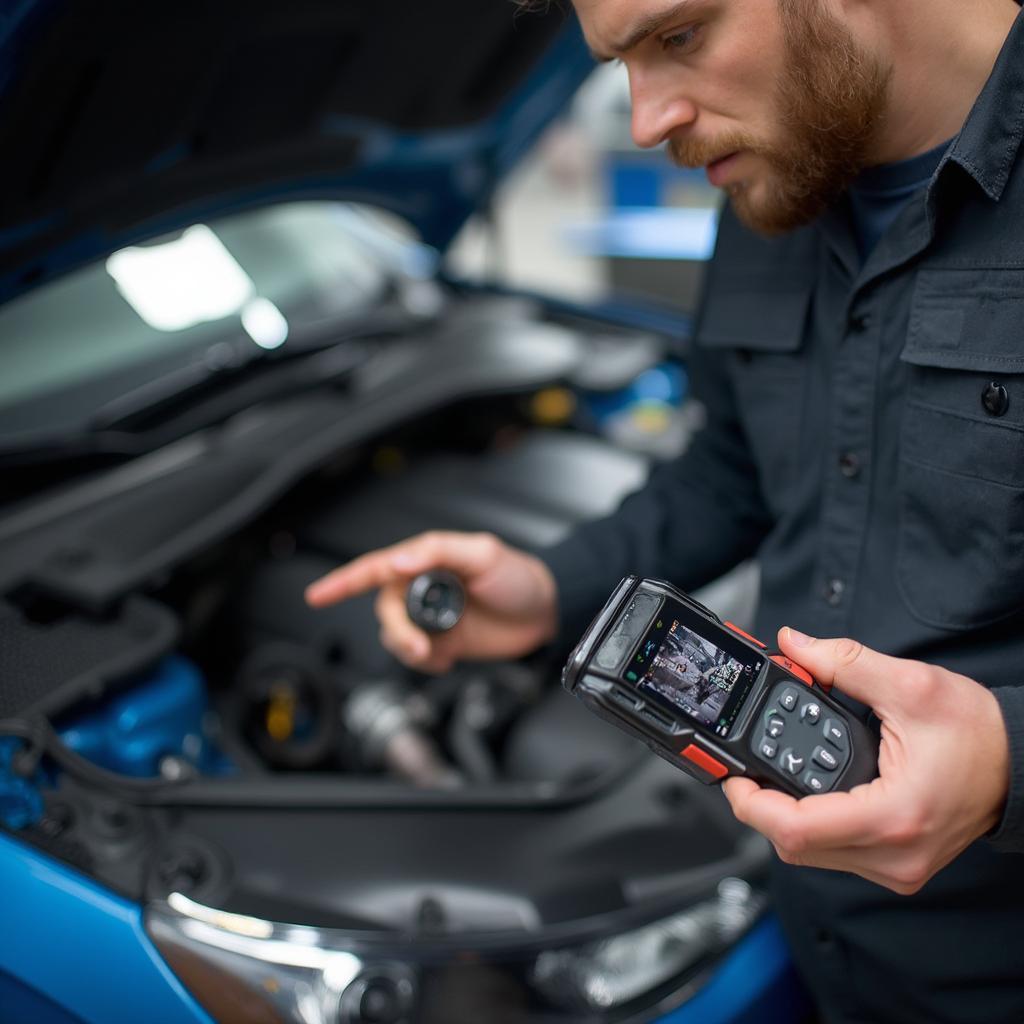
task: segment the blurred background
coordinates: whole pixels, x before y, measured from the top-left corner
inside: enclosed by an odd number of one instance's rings
[[[653,301],[687,313],[693,312],[704,265],[713,248],[721,193],[708,184],[704,172],[679,168],[672,164],[663,148],[643,151],[631,142],[627,69],[614,63],[598,66],[577,95],[568,113],[549,129],[545,138],[501,187],[487,216],[469,221],[450,251],[449,266],[454,275],[475,279],[497,278],[515,287],[567,295],[586,302],[612,295]]]

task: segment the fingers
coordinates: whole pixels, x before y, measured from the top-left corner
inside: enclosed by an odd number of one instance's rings
[[[751,794],[762,789],[759,785],[751,779],[739,776],[733,776],[725,780],[722,784],[722,789],[735,814],[737,801],[748,799]]]
[[[306,601],[313,607],[323,607],[400,580],[406,581],[432,568],[444,567],[468,579],[486,570],[492,563],[500,548],[500,542],[490,534],[469,534],[439,531],[431,531],[389,547],[368,553],[334,570],[310,585],[305,592]]]
[[[833,685],[850,696],[873,708],[880,713],[894,692],[893,681],[898,678],[905,678],[908,664],[906,660],[889,657],[848,638],[828,639],[811,638],[789,627],[783,627],[778,634],[779,648],[795,662],[802,666],[827,688]]]
[[[408,578],[434,568],[445,568],[468,581],[492,567],[504,545],[493,535],[488,533],[466,533],[443,531],[431,531],[396,546],[394,560],[396,567]]]
[[[809,797],[799,800],[775,791],[763,789],[750,779],[737,777],[726,780],[722,788],[737,818],[763,834],[772,844],[779,858],[787,864],[851,872],[900,894],[907,895],[917,892],[948,857],[937,861],[923,853],[912,839],[916,832],[913,823],[896,819],[882,807],[890,802],[888,796],[869,786],[859,787],[851,792]]]
[[[408,667],[422,673],[435,675],[444,674],[451,670],[456,659],[434,649],[436,645],[432,642],[425,657],[413,657],[408,649],[403,647],[382,629],[379,636],[381,646]]]
[[[391,653],[407,664],[414,666],[430,658],[432,651],[431,638],[410,620],[406,611],[404,584],[392,584],[381,588],[374,608],[381,627],[381,642]]]
[[[400,576],[400,572],[393,563],[394,554],[392,549],[384,549],[362,556],[336,569],[310,584],[305,590],[305,600],[313,607],[323,607],[346,599],[397,580]]]
[[[874,784],[858,787],[846,793],[822,794],[798,800],[777,790],[763,789],[748,779],[729,780],[723,788],[737,819],[755,829],[780,848],[796,854],[812,854],[849,846],[864,846],[880,841],[880,824],[891,819],[880,805],[880,789],[871,790]]]
[[[440,674],[449,671],[457,659],[461,640],[453,640],[451,633],[431,635],[419,628],[408,618],[405,605],[405,583],[396,583],[380,589],[375,606],[376,614],[381,625],[380,638],[382,646],[405,664],[419,671],[431,674]]]

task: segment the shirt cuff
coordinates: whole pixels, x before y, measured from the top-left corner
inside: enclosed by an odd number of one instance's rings
[[[1003,816],[996,830],[988,835],[987,840],[997,851],[1019,853],[1024,852],[1024,687],[1004,687],[991,690],[999,703],[1008,737],[1010,761],[1010,781]]]
[[[595,551],[584,530],[578,530],[566,540],[552,547],[533,551],[547,566],[556,581],[559,624],[557,644],[561,646],[574,646],[621,579],[622,574],[602,560],[600,551]]]

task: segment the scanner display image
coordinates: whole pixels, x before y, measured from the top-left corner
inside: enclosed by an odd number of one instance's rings
[[[622,581],[569,658],[562,683],[594,712],[642,740],[659,755],[707,784],[733,775],[744,775],[798,797],[834,790],[848,790],[877,776],[878,739],[873,730],[820,687],[804,669],[729,623],[667,583],[630,577]]]
[[[659,625],[645,641],[635,658],[638,665],[646,670],[637,685],[640,690],[668,701],[722,736],[726,734],[739,704],[748,691],[764,659],[752,658],[745,662],[729,654],[676,619]]]

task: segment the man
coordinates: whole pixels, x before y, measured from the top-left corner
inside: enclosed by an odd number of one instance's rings
[[[691,376],[708,410],[708,425],[679,462],[662,468],[608,520],[589,525],[541,556],[512,550],[488,535],[428,534],[359,559],[312,585],[308,599],[320,606],[376,586],[383,642],[409,665],[440,672],[458,658],[521,655],[563,631],[574,635],[626,572],[665,577],[690,590],[756,552],[763,568],[758,629],[792,621],[778,633],[781,650],[847,695],[872,707],[883,723],[879,780],[850,792],[795,799],[736,778],[723,787],[737,816],[765,834],[779,851],[775,902],[807,980],[830,1022],[1024,1021],[1024,858],[1024,557],[1024,21],[1014,0],[575,0],[583,31],[598,59],[622,59],[630,73],[634,139],[643,147],[665,143],[678,163],[701,167],[730,197],[697,326]],[[403,609],[404,582],[435,565],[455,570],[467,581],[470,609],[452,634],[430,638],[408,622]]]

